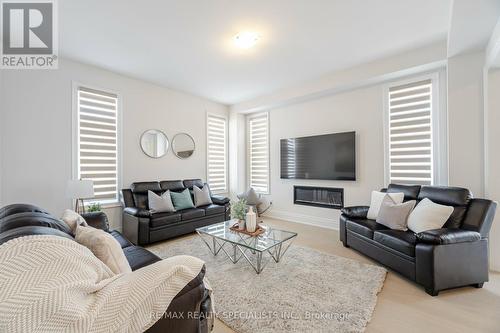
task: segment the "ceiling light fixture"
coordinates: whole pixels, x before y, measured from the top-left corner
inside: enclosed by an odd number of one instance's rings
[[[258,34],[253,32],[241,32],[234,37],[234,42],[236,46],[243,49],[247,49],[253,47],[257,42],[259,38]]]

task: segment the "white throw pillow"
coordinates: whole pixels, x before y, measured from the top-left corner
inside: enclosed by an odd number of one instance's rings
[[[172,202],[171,197],[169,189],[160,196],[153,192],[149,190],[148,193],[148,205],[150,210],[155,213],[166,212],[174,212],[176,211]]]
[[[68,226],[72,232],[74,234],[75,234],[76,228],[78,225],[88,226],[88,225],[83,217],[77,213],[69,209],[66,209],[63,214],[61,218]]]
[[[394,202],[395,204],[399,204],[403,202],[404,198],[404,193],[389,193],[376,191],[372,191],[371,200],[370,206],[367,214],[367,218],[370,219],[376,220],[378,216],[380,209],[381,206],[385,196],[389,195]]]
[[[198,186],[193,186],[194,200],[195,207],[198,207],[212,204],[209,187],[206,184],[201,190]]]
[[[442,228],[443,226],[451,215],[455,207],[442,205],[432,202],[429,198],[424,198],[415,208],[410,214],[408,218],[408,228],[414,232],[417,233],[423,232],[429,230]]]
[[[116,274],[127,273],[132,271],[130,266],[118,241],[110,234],[102,230],[94,228],[89,226],[85,227],[79,225],[76,229],[76,233],[75,240],[80,244],[86,247],[100,260],[105,264]]]

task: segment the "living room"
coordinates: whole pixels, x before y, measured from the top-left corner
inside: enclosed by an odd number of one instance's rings
[[[500,3],[494,0],[316,1],[153,1],[144,6],[132,1],[53,1],[21,2],[4,0],[2,4],[2,59],[0,76],[0,260],[8,269],[0,271],[0,331],[282,332],[395,332],[404,331],[497,332],[500,322],[500,219],[495,211],[500,194],[498,141],[500,136]],[[96,231],[107,245],[117,263],[108,264],[94,241],[85,244],[84,232]],[[22,273],[30,261],[29,272],[43,271],[44,276]],[[51,299],[58,282],[63,296]],[[73,284],[77,273],[86,284]],[[47,273],[57,268],[58,276]]]

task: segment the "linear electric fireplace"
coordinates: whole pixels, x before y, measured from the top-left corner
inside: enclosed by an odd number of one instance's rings
[[[294,186],[294,204],[313,206],[336,209],[340,209],[344,207],[344,192],[343,188],[316,187],[304,186]]]

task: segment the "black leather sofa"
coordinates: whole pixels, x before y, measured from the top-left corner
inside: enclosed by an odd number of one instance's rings
[[[402,231],[392,230],[367,218],[368,206],[347,207],[343,209],[340,219],[340,239],[345,247],[350,247],[376,260],[413,281],[423,286],[428,294],[435,296],[442,290],[469,285],[480,288],[488,281],[488,236],[495,213],[497,203],[490,200],[473,198],[469,190],[463,188],[391,184],[381,191],[394,192],[404,192],[404,201],[429,199],[436,203],[455,207],[453,213],[442,228],[416,234],[411,231]]]
[[[150,190],[160,195],[162,193],[168,190],[175,192],[180,192],[188,188],[192,192],[193,186],[195,185],[201,188],[205,185],[201,179],[191,179],[187,180],[156,181],[148,182],[136,182],[131,184],[130,189],[123,189],[122,194],[124,207],[123,216],[123,233],[133,244],[140,245],[144,245],[164,240],[193,232],[197,228],[224,221],[230,219],[230,200],[225,197],[211,194],[212,204],[202,207],[182,210],[171,213],[153,213],[149,210],[148,201],[148,191]]]
[[[198,276],[188,283],[176,296],[171,302],[164,315],[150,328],[146,332],[150,333],[171,332],[204,333],[210,332],[213,327],[213,315],[211,311],[211,300],[203,281],[205,270],[205,266]],[[36,206],[25,204],[15,204],[0,208],[0,245],[14,238],[30,235],[51,235],[73,239],[71,232],[65,223],[53,217],[46,211]],[[116,230],[109,230],[108,220],[103,212],[82,214],[84,218],[89,225],[109,232],[119,242],[132,269],[136,270],[161,260],[158,256],[143,248],[134,245]]]

